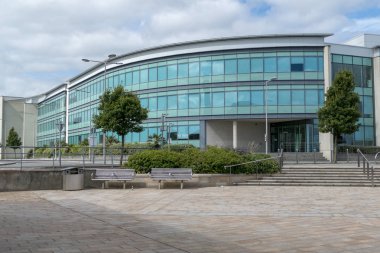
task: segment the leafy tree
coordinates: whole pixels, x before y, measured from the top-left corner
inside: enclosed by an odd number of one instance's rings
[[[334,147],[333,162],[336,162],[337,138],[342,134],[352,134],[358,130],[359,126],[358,120],[361,115],[359,104],[360,104],[359,95],[354,91],[355,85],[352,73],[348,71],[344,70],[336,74],[336,76],[332,85],[327,91],[325,105],[318,110],[319,126],[319,131],[325,133],[330,133],[333,135]]]
[[[160,147],[160,143],[164,142],[165,144],[165,141],[161,134],[160,135],[158,134],[154,134],[150,136],[148,136],[148,143],[152,143],[154,147],[154,148],[158,148]]]
[[[135,132],[141,132],[143,129],[141,124],[143,120],[147,119],[148,110],[142,107],[138,98],[134,93],[126,91],[123,86],[119,85],[112,90],[108,90],[100,97],[99,114],[94,116],[93,121],[97,128],[101,128],[105,131],[110,131],[115,132],[121,137],[122,145],[122,152],[120,160],[120,165],[122,164],[124,151],[125,137],[128,133]]]
[[[6,145],[14,150],[15,157],[16,159],[16,149],[20,148],[21,144],[22,146],[21,138],[15,130],[13,126],[9,131],[8,136],[6,141]]]

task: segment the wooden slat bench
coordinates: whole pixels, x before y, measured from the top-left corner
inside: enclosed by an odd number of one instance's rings
[[[181,189],[183,189],[183,181],[187,181],[192,179],[192,169],[190,168],[152,168],[151,171],[150,176],[152,180],[157,181],[158,181],[158,189],[162,188],[161,187],[161,181],[181,181]]]
[[[125,189],[126,181],[132,181],[135,177],[135,171],[132,169],[96,169],[95,174],[93,172],[91,175],[91,179],[95,181],[104,181],[104,183],[102,183],[103,190],[106,183],[106,188],[108,188],[108,182],[111,181],[122,181],[123,183],[123,189]]]

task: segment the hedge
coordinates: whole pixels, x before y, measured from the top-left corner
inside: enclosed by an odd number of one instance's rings
[[[190,148],[179,152],[171,150],[146,150],[129,156],[128,161],[124,166],[134,169],[138,173],[146,173],[150,172],[151,168],[192,168],[194,173],[200,174],[229,173],[229,169],[225,170],[224,166],[229,165],[242,163],[255,160],[265,159],[270,157],[269,155],[261,154],[256,154],[242,155],[227,149],[212,147],[210,147],[205,151],[194,148]],[[272,174],[278,172],[279,168],[277,161],[273,160],[269,160],[256,163],[234,167],[232,168],[231,172],[235,174],[240,173],[245,173],[250,174],[255,172]]]

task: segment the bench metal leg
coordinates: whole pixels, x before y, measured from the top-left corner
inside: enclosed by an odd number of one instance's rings
[[[105,185],[104,181],[102,184],[102,189],[104,189]]]
[[[105,188],[108,189],[109,187],[109,182],[107,180],[105,183]]]
[[[126,189],[126,181],[124,181],[123,184],[123,189]]]
[[[181,181],[181,191],[183,188],[183,181]]]
[[[161,189],[161,180],[159,180],[158,183],[158,189]]]

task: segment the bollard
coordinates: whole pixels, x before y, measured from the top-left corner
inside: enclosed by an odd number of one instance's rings
[[[349,162],[349,153],[348,149],[346,149],[347,161],[348,164]]]
[[[313,150],[313,154],[314,164],[316,164],[316,149],[314,148]]]
[[[296,163],[298,164],[299,163],[298,158],[298,149],[296,149]]]

